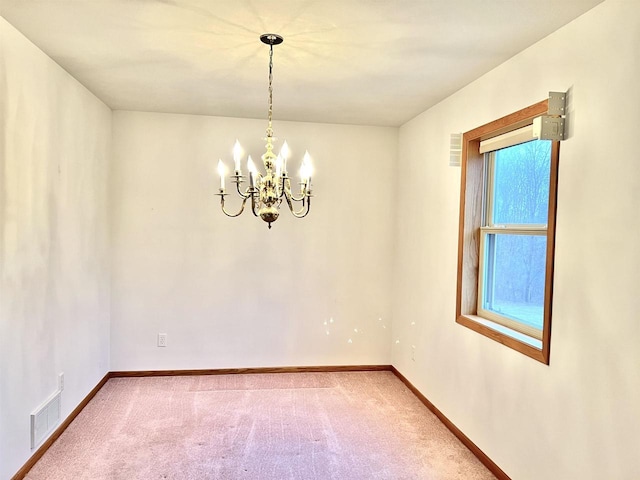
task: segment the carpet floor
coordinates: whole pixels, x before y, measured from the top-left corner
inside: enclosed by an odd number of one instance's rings
[[[177,480],[198,479],[306,480],[357,479],[483,480],[495,478],[391,372],[342,372],[338,373],[296,373],[126,378],[111,378],[26,476],[30,480],[92,479],[96,480],[173,479]]]

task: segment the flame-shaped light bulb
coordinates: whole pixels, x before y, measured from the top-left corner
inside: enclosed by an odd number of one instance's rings
[[[217,170],[220,177],[220,188],[223,192],[225,188],[225,180],[226,168],[224,164],[220,158],[219,160]]]
[[[300,168],[300,172],[301,182],[305,185],[302,187],[309,189],[311,182],[311,177],[313,170],[311,163],[311,158],[307,150],[306,151]]]

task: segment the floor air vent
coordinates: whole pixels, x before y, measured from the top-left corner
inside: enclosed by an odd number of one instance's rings
[[[61,392],[57,391],[31,414],[31,449],[36,448],[60,421],[61,409]]]

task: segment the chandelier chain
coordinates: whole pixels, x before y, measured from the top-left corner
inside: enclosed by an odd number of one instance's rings
[[[268,119],[268,127],[266,133],[267,137],[273,137],[272,120],[272,116],[273,108],[272,106],[273,90],[272,84],[273,80],[273,44],[270,44],[269,61],[269,85],[268,90],[269,94]]]

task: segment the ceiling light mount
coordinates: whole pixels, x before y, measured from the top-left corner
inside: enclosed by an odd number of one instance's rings
[[[240,210],[235,214],[227,212],[225,208],[225,180],[226,168],[221,159],[218,163],[218,172],[220,176],[220,186],[218,194],[221,198],[221,206],[224,214],[231,217],[236,217],[243,213],[247,200],[250,200],[252,213],[268,223],[269,230],[279,216],[279,207],[284,199],[290,211],[296,218],[301,218],[309,214],[311,199],[311,180],[312,168],[309,153],[305,152],[300,170],[300,193],[296,196],[291,190],[291,181],[287,171],[287,161],[289,154],[289,148],[285,140],[278,155],[273,152],[275,138],[273,134],[272,122],[273,100],[273,46],[283,43],[283,37],[276,34],[268,33],[260,36],[260,40],[269,47],[268,106],[268,123],[266,131],[266,151],[262,156],[265,174],[260,173],[249,155],[247,165],[249,172],[249,186],[244,190],[240,187],[245,178],[242,174],[241,166],[242,149],[237,139],[233,149],[233,155],[235,166],[231,181],[236,184],[236,190],[242,200]],[[300,209],[293,208],[295,203],[301,203]]]
[[[260,35],[260,40],[264,43],[268,45],[277,45],[282,44],[284,40],[282,36],[281,36],[277,34],[268,33]]]

